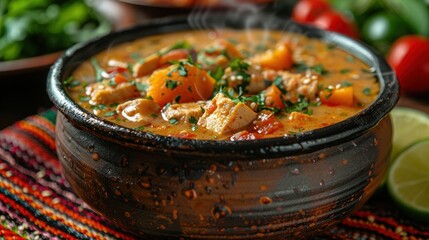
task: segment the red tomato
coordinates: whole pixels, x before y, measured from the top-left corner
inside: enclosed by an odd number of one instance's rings
[[[387,56],[387,60],[395,71],[402,91],[416,94],[420,94],[429,92],[429,39],[421,36],[413,35],[409,35],[400,38],[394,42]]]
[[[309,23],[313,21],[322,13],[326,11],[331,9],[330,5],[325,1],[323,0],[300,0],[294,7],[292,13],[292,19],[296,21],[296,22],[305,23]]]
[[[253,123],[253,129],[258,133],[263,135],[270,134],[276,131],[282,127],[282,123],[273,115],[269,115],[261,114],[263,115],[259,115],[258,119],[256,119]]]
[[[322,29],[323,29],[340,33],[351,37],[356,38],[358,37],[358,32],[356,27],[352,21],[351,21],[345,16],[338,12],[333,10],[329,10],[324,12],[320,15],[314,20],[313,25]]]

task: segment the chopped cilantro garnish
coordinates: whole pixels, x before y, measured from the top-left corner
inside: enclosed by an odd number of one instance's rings
[[[341,69],[340,72],[342,74],[346,74],[350,72],[351,70],[352,69],[344,68],[346,69]]]
[[[178,123],[178,120],[175,118],[171,118],[170,120],[169,118],[169,123],[175,125],[179,124]]]
[[[79,95],[79,100],[83,102],[86,102],[90,100],[90,96],[83,96]]]
[[[169,89],[173,90],[174,89],[178,86],[178,82],[173,80],[168,79],[165,84],[165,86]]]
[[[367,87],[362,90],[362,91],[364,95],[369,96],[371,93],[371,88]]]
[[[72,78],[74,77],[70,76],[69,78],[64,81],[64,85],[69,88],[72,88],[80,85],[80,82]]]
[[[224,72],[223,68],[219,67],[218,67],[215,72],[210,72],[210,74],[217,82],[221,80],[224,74]]]
[[[355,60],[355,58],[351,55],[347,55],[346,60],[346,61],[350,62],[354,62]]]
[[[323,65],[321,64],[320,64],[313,66],[308,66],[307,64],[303,63],[298,63],[294,65],[295,69],[299,72],[303,72],[309,70],[310,70],[320,75],[325,75],[329,73],[329,71],[325,69]]]
[[[189,119],[189,123],[193,124],[197,124],[198,120],[193,116],[192,115]]]
[[[179,103],[181,96],[182,95],[179,95],[175,97],[174,102],[175,103]]]
[[[178,71],[180,76],[184,77],[188,76],[188,71],[184,65],[183,62],[180,62],[178,67],[177,68]]]
[[[278,76],[274,79],[273,84],[284,94],[288,93],[286,92],[288,91],[284,88],[283,79],[281,76]]]
[[[145,127],[144,126],[140,126],[133,129],[136,130],[143,131]]]
[[[148,84],[139,82],[135,82],[135,85],[139,91],[147,91],[147,90],[149,86]]]
[[[311,106],[315,106],[320,103],[310,103],[303,95],[299,96],[298,101],[295,103],[293,103],[288,101],[284,102],[286,103],[286,110],[288,113],[293,112],[301,112],[305,114],[311,115],[312,114],[312,110],[308,108]]]
[[[347,87],[352,86],[352,83],[347,81],[343,81],[341,84],[342,87]]]
[[[108,112],[107,112],[102,116],[109,117],[113,116],[117,114],[116,111],[110,111]]]
[[[105,78],[103,78],[103,73],[104,71],[99,64],[96,58],[92,57],[90,61],[95,71],[96,76],[95,77],[97,81],[101,81]]]
[[[103,110],[107,109],[107,106],[103,105],[104,104],[100,104],[92,107],[94,108],[92,109],[97,110]]]
[[[134,52],[130,54],[130,57],[133,59],[137,60],[141,58],[141,57],[140,53],[136,52]]]
[[[157,118],[158,116],[158,115],[153,113],[150,115],[154,118]]]
[[[115,79],[110,79],[108,83],[109,86],[116,86],[116,82]]]

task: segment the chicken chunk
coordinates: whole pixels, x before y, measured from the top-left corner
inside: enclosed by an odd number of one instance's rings
[[[121,104],[117,106],[116,111],[129,121],[133,122],[137,122],[142,124],[146,124],[150,123],[153,119],[153,114],[157,114],[159,111],[159,105],[152,100],[140,98],[139,99],[131,100]]]
[[[264,75],[261,70],[260,66],[251,64],[250,62],[245,62],[248,66],[244,73],[248,73],[248,77],[246,80],[244,76],[242,71],[240,74],[235,71],[232,71],[230,67],[226,68],[224,75],[224,79],[228,82],[228,87],[236,88],[244,83],[248,81],[245,88],[246,89],[246,93],[253,94],[257,93],[263,90],[267,87],[265,81]]]
[[[145,58],[144,58],[143,62],[134,64],[133,68],[133,77],[142,77],[150,74],[154,71],[159,67],[159,62],[161,57],[157,54],[152,54]]]
[[[100,84],[98,85],[92,85],[86,89],[87,94],[91,96],[90,103],[93,104],[107,104],[123,102],[132,98],[140,97],[140,93],[135,85],[127,82],[126,83],[122,83],[115,86],[108,86]]]
[[[177,119],[178,121],[187,123],[192,117],[196,119],[198,119],[202,116],[204,111],[204,107],[206,104],[206,102],[199,101],[201,102],[194,102],[178,104],[173,104],[169,106],[169,107],[162,111],[162,117],[167,121],[168,121],[173,118]]]
[[[310,122],[314,120],[314,117],[310,116],[310,115],[298,112],[291,112],[288,118],[288,120],[297,122],[302,123]]]
[[[222,134],[235,131],[241,129],[245,127],[253,121],[257,116],[255,112],[243,103],[236,103],[227,97],[220,93],[214,97],[201,118],[199,119],[198,124],[199,125],[217,133]]]
[[[316,99],[318,90],[319,75],[309,72],[309,71],[303,74],[299,73],[292,73],[285,71],[279,73],[283,80],[283,84],[284,88],[287,92],[285,95],[286,100],[293,102],[298,102],[299,96],[303,96],[311,101]]]

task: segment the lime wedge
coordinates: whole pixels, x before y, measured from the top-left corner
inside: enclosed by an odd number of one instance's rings
[[[391,159],[394,160],[404,149],[408,147],[412,144],[416,142],[424,139],[429,138],[429,116],[425,113],[418,110],[413,109],[404,107],[397,107],[392,110],[391,115],[393,123],[393,146],[391,155]]]
[[[417,220],[429,223],[429,138],[412,145],[401,153],[394,161],[388,172],[387,185],[388,191],[398,206],[404,213]]]

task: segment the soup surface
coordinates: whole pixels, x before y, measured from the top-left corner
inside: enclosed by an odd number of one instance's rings
[[[225,139],[233,141],[275,137],[307,131],[332,125],[355,114],[373,102],[379,93],[379,85],[370,67],[351,55],[334,46],[317,39],[311,39],[301,35],[274,31],[269,32],[255,29],[250,31],[226,30],[221,32],[201,31],[178,32],[148,37],[113,47],[82,63],[64,83],[72,99],[88,111],[107,120],[126,127],[168,136],[197,139]]]

